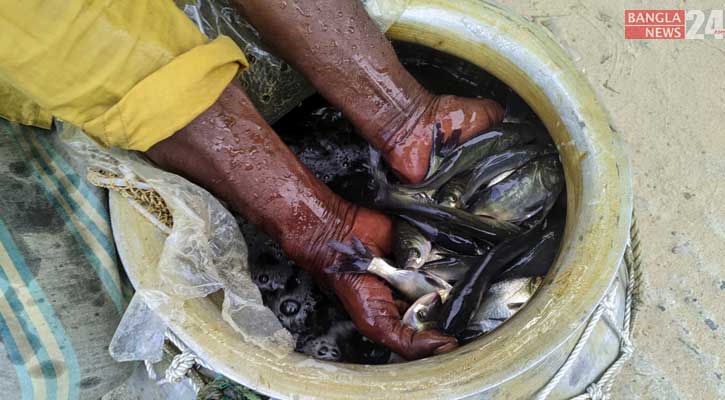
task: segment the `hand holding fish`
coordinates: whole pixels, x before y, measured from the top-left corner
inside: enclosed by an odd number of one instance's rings
[[[380,257],[382,253],[377,250],[375,255],[368,245],[364,244],[359,238],[351,237],[352,247],[339,242],[332,242],[331,249],[338,251],[339,256],[337,264],[325,269],[332,287],[360,332],[367,337],[386,346],[407,359],[416,359],[449,351],[457,347],[457,340],[432,329],[420,331],[402,323],[400,312],[393,299],[392,291],[382,278],[413,299],[428,293],[445,294],[450,290],[451,286],[439,278],[408,270],[398,270],[388,264]],[[372,249],[379,249],[378,245],[372,244]]]

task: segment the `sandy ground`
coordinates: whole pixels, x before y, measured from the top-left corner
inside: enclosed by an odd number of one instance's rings
[[[548,28],[569,52],[598,92],[627,145],[632,164],[636,207],[640,224],[645,265],[645,293],[634,336],[637,351],[619,378],[613,399],[725,399],[724,366],[725,348],[725,230],[725,40],[663,40],[637,41],[624,39],[624,9],[724,9],[723,1],[657,1],[656,5],[639,1],[501,0],[502,4]]]

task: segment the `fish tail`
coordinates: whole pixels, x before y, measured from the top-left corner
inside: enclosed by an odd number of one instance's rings
[[[332,241],[328,242],[328,246],[332,249],[344,255],[338,262],[326,268],[325,271],[329,273],[366,273],[374,256],[370,250],[356,237],[352,237],[351,241],[352,245],[347,245],[338,241]]]
[[[389,202],[393,188],[388,180],[381,161],[381,153],[372,147],[370,147],[370,160],[369,165],[371,174],[373,178],[375,195],[374,198],[374,203],[378,206],[383,206]]]

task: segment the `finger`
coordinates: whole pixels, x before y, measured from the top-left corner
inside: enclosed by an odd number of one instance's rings
[[[404,326],[400,320],[400,313],[393,299],[391,290],[382,280],[375,276],[367,274],[338,274],[331,277],[333,288],[358,329],[362,334],[372,340],[382,344],[409,360],[426,357],[438,352],[450,350],[457,345],[456,338],[446,336],[435,330],[429,330],[417,332],[409,326]]]

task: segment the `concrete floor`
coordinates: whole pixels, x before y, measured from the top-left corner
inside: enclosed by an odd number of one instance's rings
[[[632,161],[636,208],[640,224],[645,271],[645,296],[635,328],[634,339],[637,351],[619,378],[613,395],[615,399],[725,399],[724,367],[725,351],[725,235],[725,91],[725,40],[634,41],[624,39],[624,9],[724,9],[723,1],[659,1],[654,4],[641,1],[499,0],[502,4],[547,27],[570,53],[601,97],[615,125],[624,137]]]

